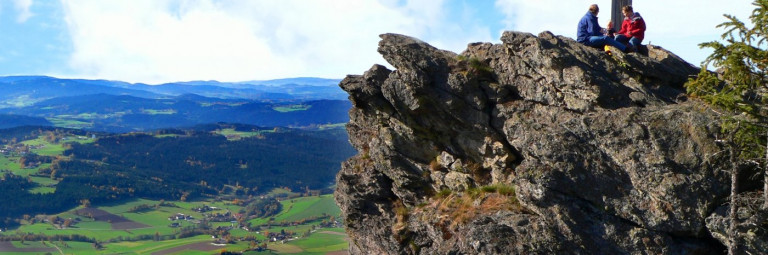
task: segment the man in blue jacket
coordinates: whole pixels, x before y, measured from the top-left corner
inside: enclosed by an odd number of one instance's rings
[[[616,41],[611,37],[605,35],[606,29],[599,27],[597,15],[600,9],[596,4],[592,4],[589,8],[589,10],[585,15],[578,23],[577,37],[577,41],[585,45],[600,48],[606,45],[614,46],[615,47],[622,51],[626,51],[627,47],[623,44]]]

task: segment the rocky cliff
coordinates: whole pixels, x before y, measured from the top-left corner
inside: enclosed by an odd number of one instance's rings
[[[582,45],[572,39],[544,32],[536,36],[527,33],[505,32],[501,44],[473,43],[461,54],[440,50],[414,38],[395,34],[382,34],[378,50],[395,70],[376,64],[362,75],[349,75],[340,84],[353,103],[347,128],[353,145],[360,153],[342,164],[335,196],[344,214],[352,254],[720,254],[726,249],[707,228],[707,219],[727,200],[729,175],[720,170],[727,167],[723,148],[715,142],[719,130],[717,114],[705,104],[685,98],[683,83],[699,70],[662,48],[650,46],[648,56],[616,52],[612,54]]]

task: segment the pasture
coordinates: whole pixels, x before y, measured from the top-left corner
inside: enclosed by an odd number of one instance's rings
[[[263,133],[271,133],[275,131],[271,129],[269,130],[262,130],[246,132],[244,131],[236,131],[235,129],[231,128],[229,129],[221,129],[214,132],[215,133],[225,136],[229,140],[239,140],[245,138],[257,136],[261,135]]]
[[[291,105],[285,105],[277,106],[273,107],[273,110],[280,112],[302,111],[310,109],[312,107],[311,105],[299,104],[293,104]]]
[[[82,129],[89,128],[93,127],[93,123],[83,121],[75,119],[72,119],[64,117],[49,117],[45,119],[54,124],[54,126],[59,127],[78,129]]]
[[[232,228],[232,222],[207,222],[210,228],[223,228],[235,241],[231,244],[212,244],[216,239],[207,234],[178,238],[183,229],[200,228],[205,215],[192,209],[206,206],[217,209],[206,213],[240,213],[245,208],[227,200],[212,199],[195,201],[161,201],[137,199],[110,204],[102,204],[87,208],[80,207],[53,215],[31,215],[20,221],[20,226],[0,232],[0,237],[30,238],[37,236],[36,241],[15,242],[0,242],[0,253],[7,254],[213,254],[225,249],[231,251],[243,251],[250,248],[251,243],[240,239],[251,238],[258,242],[267,242],[266,233],[293,232],[298,239],[266,243],[270,250],[262,253],[287,253],[322,254],[347,251],[349,242],[342,228],[319,228],[321,222],[339,218],[340,212],[331,195],[323,195],[280,200],[283,209],[274,216],[247,220],[254,228],[249,231],[242,228]],[[6,155],[0,154],[0,169],[9,171],[17,175],[28,177],[39,186],[28,191],[34,193],[53,193],[58,181],[45,176],[35,176],[39,169],[49,167],[49,163],[23,169],[19,163],[21,155],[10,153]],[[91,143],[95,140],[90,138],[69,136],[61,139],[61,143],[50,143],[41,137],[20,142],[30,147],[31,152],[45,156],[61,156],[66,147],[65,142]],[[270,129],[251,132],[243,132],[232,129],[218,130],[221,135],[243,138],[258,135],[262,132],[274,132]],[[298,195],[287,190],[276,189],[265,196],[284,197]],[[191,220],[170,220],[169,217],[180,214],[192,216]],[[73,240],[62,241],[76,235],[92,241]],[[60,219],[59,223],[52,223],[52,218]],[[251,251],[246,254],[261,254]],[[97,248],[94,241],[102,247]]]
[[[32,248],[21,254],[32,254],[50,252],[54,255],[58,253],[57,247],[65,254],[211,254],[217,253],[221,250],[242,251],[249,248],[251,241],[237,241],[233,244],[211,244],[216,240],[209,235],[200,235],[184,238],[172,238],[178,234],[181,228],[198,226],[191,221],[170,221],[168,217],[179,213],[192,216],[196,219],[202,219],[204,215],[191,209],[205,205],[217,208],[214,212],[239,211],[243,208],[228,201],[205,200],[184,202],[180,201],[167,201],[160,207],[160,201],[137,199],[123,203],[102,205],[86,208],[81,207],[55,215],[41,216],[37,218],[48,218],[56,216],[62,219],[79,219],[76,223],[69,227],[54,226],[49,222],[36,222],[32,224],[25,220],[18,229],[0,232],[0,236],[10,236],[20,233],[40,234],[52,237],[59,236],[81,235],[99,241],[103,247],[97,250],[91,242],[61,241],[27,241],[24,246],[13,242],[14,248],[0,242],[0,252],[23,252],[17,249]],[[302,197],[280,201],[284,208],[272,219],[255,219],[250,222],[264,222],[259,231],[252,231],[236,228],[229,230],[229,234],[236,239],[250,237],[262,242],[266,241],[265,233],[295,232],[298,238],[303,234],[308,233],[306,237],[280,242],[268,242],[269,253],[288,254],[322,254],[347,251],[348,245],[347,237],[342,228],[317,228],[321,220],[305,221],[309,219],[330,216],[338,218],[340,212],[331,195]],[[211,228],[232,226],[230,222],[210,222]],[[280,225],[280,222],[294,222],[303,221],[303,224],[292,224]],[[180,227],[170,227],[171,222],[180,222]],[[261,254],[253,251],[247,254]]]
[[[17,151],[13,151],[6,154],[0,154],[0,170],[7,170],[16,175],[27,177],[33,182],[38,184],[38,186],[28,191],[31,193],[54,193],[56,184],[59,182],[46,176],[35,176],[40,169],[50,167],[50,163],[45,163],[31,167],[27,167],[23,168],[20,164],[21,153]],[[65,149],[65,143],[91,143],[96,140],[92,138],[72,136],[67,136],[63,138],[57,143],[48,142],[41,136],[34,139],[21,141],[20,144],[28,146],[29,152],[44,156],[48,156],[61,157]]]

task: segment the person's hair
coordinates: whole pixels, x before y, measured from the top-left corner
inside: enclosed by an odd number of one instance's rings
[[[599,8],[597,4],[591,4],[589,8],[589,12],[590,12],[594,14],[598,12],[599,10]]]
[[[633,12],[633,9],[631,5],[626,5],[628,6],[623,6],[622,9],[622,11],[631,12]]]

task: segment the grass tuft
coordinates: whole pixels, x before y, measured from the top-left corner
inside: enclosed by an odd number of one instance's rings
[[[493,69],[486,63],[476,58],[470,58],[469,61],[469,66],[473,69],[479,73],[484,74],[488,74],[493,73]]]
[[[479,215],[488,214],[503,210],[519,212],[523,212],[524,209],[517,199],[514,186],[498,184],[472,188],[460,193],[455,192],[445,189],[440,191],[436,197],[436,201],[433,205],[437,211],[448,216],[447,219],[451,228],[461,224],[465,224]]]
[[[449,189],[442,189],[437,193],[437,197],[440,198],[445,198],[451,195],[452,193],[453,192]]]

